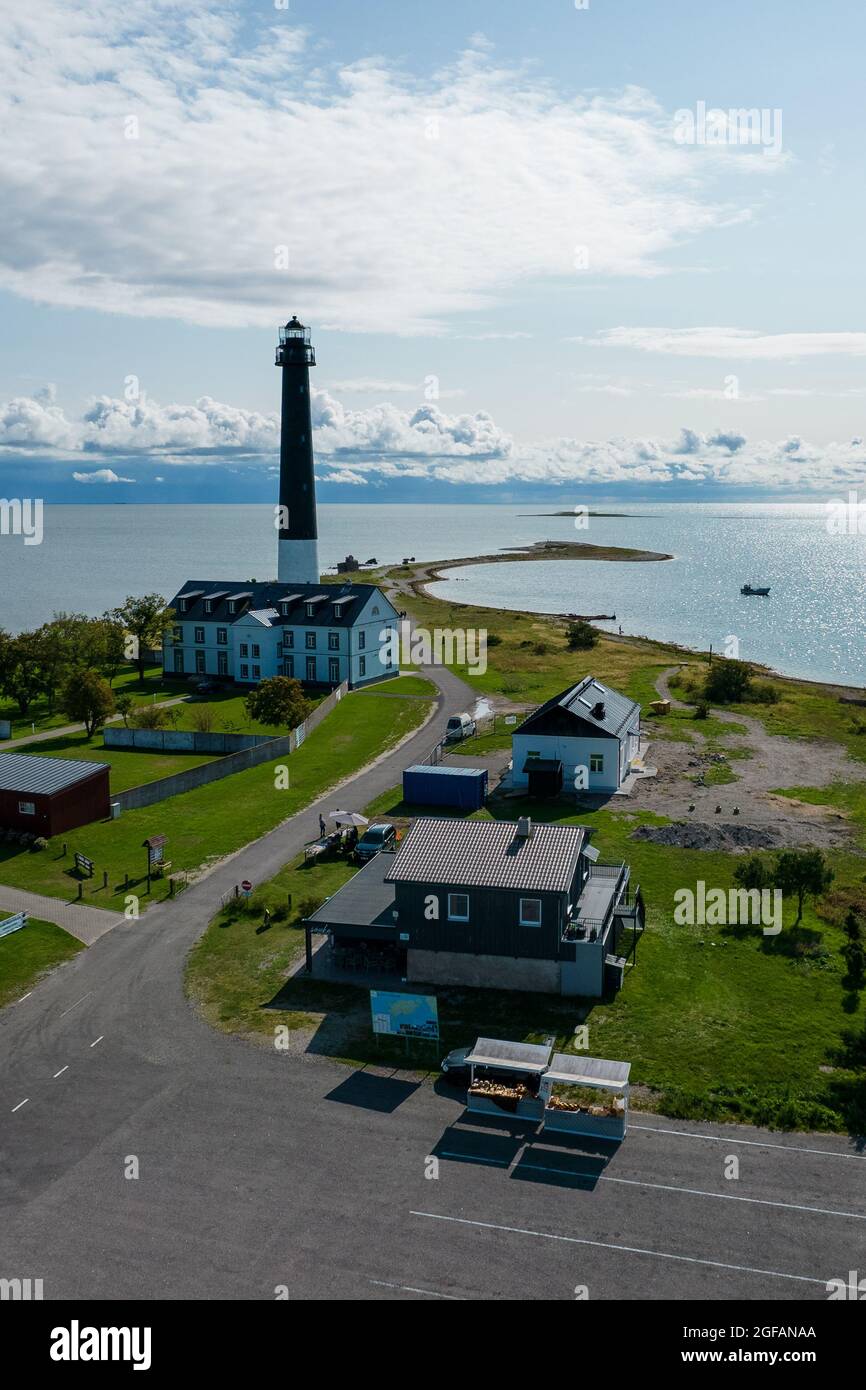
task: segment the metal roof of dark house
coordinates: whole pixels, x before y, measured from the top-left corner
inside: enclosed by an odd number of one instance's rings
[[[6,791],[39,794],[52,794],[75,784],[102,770],[109,770],[109,763],[11,753],[2,753],[0,757],[0,790]]]
[[[618,737],[640,709],[640,705],[588,675],[582,681],[553,697],[533,712],[514,732],[523,733],[565,732],[570,725],[574,725],[574,732],[581,730],[603,736]]]
[[[383,602],[383,616],[393,616],[396,612],[383,591],[375,584],[328,585],[323,591],[322,583],[288,584],[273,580],[260,582],[214,581],[188,580],[172,599],[170,604],[178,620],[221,623],[229,626],[264,610],[277,610],[272,626],[291,625],[334,627],[350,624],[372,594],[378,593]],[[241,599],[248,601],[242,611],[233,613],[228,612],[228,601]],[[308,616],[304,604],[315,601],[312,617]],[[204,604],[207,599],[216,600],[210,612],[205,611]],[[179,602],[184,598],[191,600],[185,610],[180,611]],[[287,600],[290,604],[287,615],[283,616],[281,606]],[[333,604],[339,604],[338,612],[334,613]]]
[[[393,855],[382,850],[305,920],[319,925],[371,925],[397,927],[394,916],[395,890],[387,880],[387,873],[393,862]]]
[[[583,827],[532,824],[529,837],[518,836],[518,822],[464,821],[442,818],[419,818],[413,824],[393,860],[389,878],[391,882],[405,881],[470,887],[511,888],[523,890],[562,892],[569,889],[587,832]]]

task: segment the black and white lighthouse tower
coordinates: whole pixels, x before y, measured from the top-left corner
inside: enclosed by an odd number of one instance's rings
[[[294,316],[279,332],[279,342],[276,351],[276,365],[282,369],[278,566],[278,581],[290,583],[319,583],[319,577],[314,469],[309,381],[309,367],[315,364],[315,352],[310,341],[310,331]]]

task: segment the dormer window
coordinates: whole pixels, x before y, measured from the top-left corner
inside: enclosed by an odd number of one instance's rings
[[[289,616],[290,607],[289,604],[285,602],[281,604],[281,613],[284,618]]]
[[[234,615],[236,611],[236,603],[233,599],[228,602],[228,611],[230,615]]]
[[[184,597],[179,600],[179,612],[187,612],[187,601]]]
[[[306,616],[309,618],[313,618],[315,613],[315,604],[312,602],[307,602],[305,605]]]
[[[204,607],[205,613],[211,614],[214,605],[210,599],[205,600]]]

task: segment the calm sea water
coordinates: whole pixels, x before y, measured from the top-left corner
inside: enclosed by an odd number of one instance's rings
[[[549,515],[555,508],[509,506],[324,504],[320,508],[320,562],[326,568],[351,551],[359,560],[450,559],[551,538],[640,547],[670,553],[675,559],[664,563],[582,562],[511,563],[458,569],[432,590],[439,596],[536,612],[615,613],[624,632],[669,639],[694,648],[722,647],[731,634],[739,639],[741,657],[765,663],[785,673],[866,685],[866,535],[828,535],[824,505],[702,504],[621,507],[631,516],[590,518],[588,531],[575,531],[573,518]],[[265,506],[50,506],[45,509],[44,539],[40,546],[25,546],[20,537],[0,536],[0,626],[13,632],[46,621],[57,608],[99,613],[131,594],[157,590],[169,597],[187,577],[265,579],[274,575],[276,547],[272,508]],[[742,598],[738,591],[743,582],[772,586],[770,599]]]

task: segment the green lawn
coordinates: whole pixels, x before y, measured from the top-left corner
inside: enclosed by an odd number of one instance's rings
[[[124,875],[129,873],[131,891],[144,891],[142,840],[158,832],[168,835],[167,855],[174,873],[217,860],[266,833],[336,783],[361,768],[421,723],[430,708],[427,701],[348,695],[284,764],[289,770],[289,788],[275,787],[275,768],[283,763],[268,763],[144,809],[124,813],[118,820],[94,823],[50,840],[48,849],[38,853],[0,844],[0,882],[67,899],[74,897],[78,881],[71,867],[75,850],[95,860],[96,876],[84,884],[84,896],[98,906],[123,907]],[[151,902],[168,894],[168,883],[154,880]],[[109,873],[109,888],[101,889],[103,870]],[[61,854],[64,840],[68,845],[68,856]]]
[[[0,939],[0,1007],[19,997],[33,987],[40,977],[84,949],[83,944],[55,924],[31,917],[24,928]],[[0,910],[0,921],[13,915]]]
[[[101,733],[90,740],[82,732],[40,741],[24,750],[33,755],[76,759],[110,763],[110,789],[112,794],[169,776],[205,762],[213,761],[213,756],[184,753],[171,753],[105,748]]]
[[[158,702],[190,693],[190,686],[184,681],[164,680],[161,666],[145,667],[145,683],[139,682],[137,668],[130,666],[122,669],[113,680],[112,688],[116,696],[122,693],[130,693],[136,704],[152,702],[155,694]],[[7,698],[0,698],[0,719],[12,720],[12,738],[17,739],[31,734],[63,727],[75,722],[58,709],[49,714],[46,700],[41,697],[33,701],[27,715],[22,717],[15,702]]]

